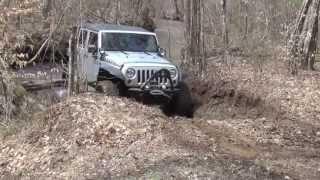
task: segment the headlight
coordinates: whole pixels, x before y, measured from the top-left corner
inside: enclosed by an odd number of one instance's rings
[[[136,74],[136,70],[132,68],[128,68],[126,71],[126,77],[130,79],[133,79],[134,78]]]
[[[170,69],[169,71],[172,79],[176,78],[178,73],[176,69]]]

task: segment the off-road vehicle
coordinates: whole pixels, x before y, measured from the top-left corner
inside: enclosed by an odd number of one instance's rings
[[[164,108],[169,112],[175,112],[183,115],[192,116],[192,108],[191,97],[187,86],[181,80],[181,73],[176,65],[166,59],[165,50],[160,48],[156,34],[139,27],[126,26],[122,25],[102,24],[87,24],[79,29],[78,56],[78,74],[79,78],[96,87],[97,91],[102,91],[109,95],[123,96],[130,94],[137,94],[142,97],[147,97],[164,102]]]

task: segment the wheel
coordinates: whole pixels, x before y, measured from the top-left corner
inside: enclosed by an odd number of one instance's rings
[[[111,81],[99,81],[96,86],[96,91],[100,93],[103,93],[109,96],[120,96],[120,92],[118,86],[118,84]]]
[[[177,93],[178,94],[173,95],[172,99],[162,108],[165,114],[170,115],[177,114],[175,115],[185,116],[189,118],[192,118],[194,113],[194,102],[193,102],[191,94],[187,85],[183,82],[181,82],[178,88],[181,90]]]

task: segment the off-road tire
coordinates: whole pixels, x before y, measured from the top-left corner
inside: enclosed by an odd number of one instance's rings
[[[115,83],[111,81],[99,81],[96,86],[96,90],[97,92],[105,94],[109,96],[120,96],[120,91],[117,83]]]
[[[171,100],[162,108],[165,114],[170,115],[177,115],[184,116],[190,118],[192,118],[194,113],[194,103],[189,89],[186,83],[182,82],[181,82],[178,87],[180,90],[179,92],[174,95],[173,96]]]

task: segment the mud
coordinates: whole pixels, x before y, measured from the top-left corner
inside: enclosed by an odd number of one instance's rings
[[[274,173],[283,175],[283,179],[317,179],[320,177],[319,144],[320,140],[319,135],[319,126],[315,126],[305,121],[295,119],[283,109],[275,104],[271,104],[263,100],[264,98],[253,92],[236,89],[232,82],[217,81],[215,82],[204,82],[199,84],[200,80],[196,83],[192,82],[190,84],[193,94],[199,104],[193,122],[201,131],[208,135],[217,139],[218,144],[218,148],[222,154],[239,159],[253,161],[255,164],[263,167]]]

